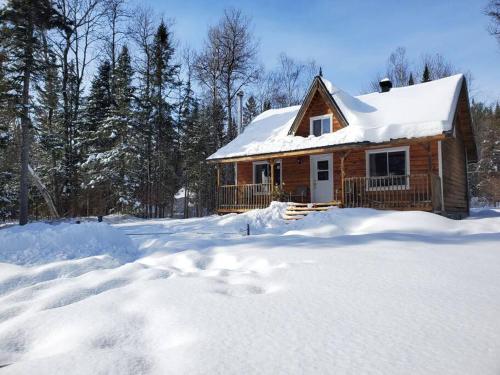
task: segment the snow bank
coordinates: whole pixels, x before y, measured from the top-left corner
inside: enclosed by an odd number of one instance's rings
[[[0,230],[0,261],[22,265],[34,265],[63,260],[82,258],[96,255],[107,254],[122,262],[127,262],[137,258],[138,252],[130,239],[120,231],[105,223],[93,223],[89,222],[80,224],[61,223],[56,225],[41,223],[35,223],[24,226],[15,226]]]
[[[272,202],[268,208],[253,210],[240,214],[233,214],[222,216],[217,225],[236,231],[246,231],[247,224],[250,226],[251,234],[274,233],[285,225],[285,221],[283,220],[283,216],[287,208],[287,203],[281,202]]]
[[[328,237],[344,235],[354,235],[400,233],[425,236],[448,235],[468,235],[482,233],[495,233],[500,232],[500,215],[482,213],[482,221],[474,221],[474,216],[466,220],[454,220],[432,213],[417,211],[389,211],[364,208],[343,209],[333,208],[325,212],[311,214],[302,219],[292,223],[284,233],[288,235],[299,235]]]

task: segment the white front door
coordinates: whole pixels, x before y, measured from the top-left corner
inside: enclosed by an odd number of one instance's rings
[[[320,155],[313,155],[310,157],[311,165],[311,198],[313,203],[331,202],[333,199],[333,161],[332,154],[324,154]]]

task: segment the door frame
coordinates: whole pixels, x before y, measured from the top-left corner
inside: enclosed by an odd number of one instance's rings
[[[323,160],[327,159],[329,162],[329,175],[331,183],[331,200],[333,200],[334,194],[333,195],[334,187],[333,162],[333,154],[331,153],[326,154],[310,155],[310,191],[311,203],[317,203],[315,195],[314,183],[316,171],[316,162],[319,158],[319,160]]]

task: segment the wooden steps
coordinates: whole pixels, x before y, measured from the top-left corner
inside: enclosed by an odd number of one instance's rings
[[[298,220],[303,218],[309,214],[316,212],[322,212],[327,211],[329,208],[341,205],[339,201],[331,201],[333,202],[319,203],[298,203],[290,202],[284,215],[283,214],[283,219],[288,220]]]

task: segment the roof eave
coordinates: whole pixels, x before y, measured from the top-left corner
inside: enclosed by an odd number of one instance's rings
[[[366,141],[340,144],[317,147],[300,149],[287,151],[265,153],[250,155],[242,155],[230,157],[207,159],[207,163],[227,163],[243,161],[262,160],[283,157],[292,157],[297,156],[319,154],[328,151],[334,152],[356,148],[370,148],[401,144],[406,143],[417,143],[441,140],[454,136],[452,131],[446,131],[439,134],[431,136],[410,138],[404,138],[390,139],[389,141],[379,142],[372,142]]]

